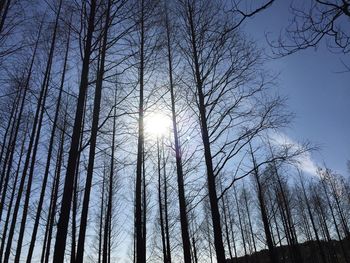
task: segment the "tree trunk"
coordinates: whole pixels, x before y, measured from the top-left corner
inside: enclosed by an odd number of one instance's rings
[[[10,8],[11,0],[7,0],[6,5],[4,10],[3,10],[5,3],[6,0],[3,0],[2,2],[1,0],[0,9],[1,18],[0,23],[0,33],[2,32],[4,27],[5,21],[6,20],[9,9]]]
[[[258,167],[256,163],[255,157],[252,149],[250,144],[250,151],[254,168],[253,173],[257,185],[257,189],[259,205],[261,215],[261,219],[263,223],[266,241],[268,248],[269,252],[269,256],[271,263],[278,263],[278,258],[276,254],[276,251],[274,246],[268,218],[268,215],[265,202],[264,194],[260,180],[259,175]]]
[[[82,213],[80,223],[80,227],[77,250],[76,261],[77,263],[81,263],[83,262],[86,231],[90,196],[95,158],[96,144],[98,128],[102,94],[102,88],[103,80],[105,69],[105,59],[107,46],[108,34],[108,30],[110,23],[110,15],[111,1],[108,1],[105,24],[103,32],[103,41],[101,49],[101,59],[96,84],[94,103],[93,116],[91,131],[90,144],[89,156],[87,172],[85,189],[83,201]]]
[[[163,257],[163,262],[166,263],[167,257],[167,253],[165,239],[165,230],[163,216],[162,194],[161,177],[161,155],[160,151],[159,138],[157,138],[157,160],[158,184],[158,199],[159,213],[159,217],[161,232],[162,247]]]
[[[48,263],[49,261],[51,245],[52,234],[53,232],[55,216],[58,197],[59,187],[60,183],[61,171],[63,160],[65,137],[67,122],[67,107],[65,110],[64,122],[60,138],[59,147],[57,155],[55,171],[55,176],[54,183],[52,189],[50,207],[47,221],[48,221],[46,230],[47,234],[47,245],[44,241],[41,258],[41,263]]]
[[[64,84],[67,64],[69,47],[70,39],[70,25],[67,40],[66,51],[64,61],[63,71],[60,84],[58,98],[56,104],[56,109],[51,132],[46,164],[41,190],[40,196],[37,209],[34,226],[33,229],[29,248],[27,258],[27,263],[30,263],[32,258],[33,253],[36,239],[37,232],[39,224],[42,207],[45,195],[46,187],[49,173],[54,142],[57,124],[58,117],[59,117],[61,102],[62,95]],[[62,2],[62,0],[60,0],[59,5],[59,9],[57,14],[56,23],[56,28],[57,26],[58,20],[60,13]]]
[[[44,78],[39,95],[35,114],[28,148],[20,182],[13,214],[7,243],[5,253],[4,262],[8,262],[10,255],[13,237],[17,221],[17,218],[26,181],[27,179],[27,185],[25,199],[23,207],[21,224],[17,243],[17,247],[14,262],[19,262],[21,252],[28,209],[31,190],[32,181],[36,159],[37,150],[39,142],[42,123],[48,88],[48,84],[52,64],[52,60],[56,35],[56,25],[53,35],[48,60],[45,71]],[[28,180],[27,178],[28,168],[29,169]]]
[[[6,125],[5,133],[3,137],[3,141],[1,145],[0,162],[0,168],[2,165],[2,167],[1,171],[5,170],[7,165],[7,157],[3,162],[3,156],[6,151],[6,156],[9,156],[9,154],[11,150],[11,143],[13,138],[12,138],[14,134],[16,119],[19,108],[19,104],[22,93],[22,92],[23,91],[19,90],[12,104],[11,111],[7,126]],[[1,194],[3,183],[5,172],[1,172],[0,183],[0,196],[2,195]],[[10,133],[10,137],[7,141],[7,138]],[[18,88],[20,88],[20,85],[18,85]],[[0,222],[1,220],[1,215],[0,217]]]
[[[244,259],[246,263],[248,263],[248,253],[247,253],[245,237],[243,228],[241,215],[239,202],[238,201],[236,188],[234,186],[234,195],[237,209],[237,213],[238,217],[239,225],[240,230],[243,244],[244,252]]]
[[[3,206],[5,201],[8,181],[10,176],[11,169],[16,146],[18,133],[21,123],[23,113],[28,92],[29,88],[29,83],[31,79],[33,67],[34,63],[41,34],[43,23],[42,21],[39,28],[37,37],[34,48],[29,67],[27,76],[25,80],[24,87],[20,109],[17,117],[16,126],[10,148],[12,150],[8,152],[9,156],[4,156],[6,161],[8,157],[7,171],[5,167],[3,168],[1,177],[4,177],[4,184],[1,189],[1,195],[2,193],[0,204],[0,220],[2,216]]]
[[[103,243],[107,233],[103,231],[103,222],[104,206],[105,188],[105,180],[106,174],[105,169],[105,165],[104,163],[104,167],[102,183],[101,200],[100,214],[99,233],[99,237],[98,262],[99,263],[101,262],[102,254],[102,243],[104,247],[104,245]],[[103,250],[104,252],[104,248],[103,246]],[[105,220],[107,221],[106,218]]]
[[[141,4],[140,31],[140,54],[139,77],[139,105],[138,128],[137,157],[136,171],[135,202],[135,215],[136,245],[136,263],[146,263],[146,252],[144,248],[144,244],[146,241],[143,235],[143,228],[142,215],[142,175],[144,144],[144,29],[144,0],[141,0]]]
[[[316,226],[314,219],[309,202],[309,200],[307,196],[303,179],[300,176],[300,181],[302,188],[303,193],[305,202],[306,204],[307,211],[310,219],[313,230],[316,240],[320,253],[321,259],[323,263],[327,263],[327,262],[322,245],[320,240]]]
[[[342,237],[341,237],[339,229],[335,216],[332,204],[331,203],[328,193],[325,183],[324,179],[321,179],[321,183],[326,197],[327,203],[329,207],[333,221],[333,222],[340,245],[344,258],[345,262],[348,263],[349,261],[347,253],[343,243]]]
[[[176,109],[174,89],[173,76],[173,69],[172,54],[171,45],[170,28],[168,15],[168,11],[165,0],[166,24],[167,50],[168,66],[169,81],[171,100],[172,121],[175,151],[176,165],[177,179],[179,202],[180,217],[181,229],[182,245],[184,258],[184,263],[191,263],[190,243],[190,239],[188,230],[188,226],[187,209],[185,193],[184,186],[184,179],[182,159],[181,147],[178,136],[178,131],[176,113]]]
[[[228,248],[228,251],[230,256],[230,260],[233,262],[233,257],[232,253],[230,237],[229,232],[229,230],[227,216],[226,207],[227,209],[227,203],[225,203],[225,195],[223,195],[222,198],[222,207],[224,223],[226,239]],[[222,182],[220,178],[220,187],[221,191],[223,191]]]
[[[171,253],[170,240],[170,236],[168,212],[168,190],[167,181],[166,164],[165,151],[164,146],[164,142],[162,139],[163,164],[163,175],[164,195],[164,205],[165,221],[165,225],[166,245],[166,255],[167,255],[166,259],[166,263],[171,263]]]
[[[245,205],[245,206],[247,213],[249,228],[250,231],[253,244],[254,252],[255,253],[257,252],[256,243],[253,230],[253,226],[252,225],[250,212],[248,202],[247,193],[245,188],[243,188],[243,194]]]
[[[78,150],[81,134],[82,118],[84,110],[85,99],[88,86],[89,67],[92,43],[92,39],[95,25],[96,0],[90,0],[90,10],[88,26],[84,51],[83,66],[82,65],[81,80],[77,104],[74,124],[70,150],[69,152],[68,163],[61,204],[61,210],[57,228],[55,248],[54,251],[54,263],[63,263],[64,258],[70,213],[73,192],[75,172],[77,161]]]
[[[193,55],[194,71],[197,91],[198,93],[199,113],[200,117],[201,129],[202,140],[204,148],[204,154],[206,166],[207,174],[207,182],[210,204],[211,208],[211,212],[214,234],[214,242],[216,253],[218,263],[222,263],[226,261],[224,247],[222,238],[221,219],[219,210],[218,206],[218,202],[214,170],[210,145],[210,140],[208,131],[207,120],[204,96],[203,91],[203,85],[201,77],[197,47],[197,41],[194,26],[193,15],[194,11],[192,7],[188,1],[188,16],[191,33],[192,57]]]
[[[115,159],[114,161],[115,151],[115,147],[116,125],[116,114],[117,94],[117,90],[115,90],[114,107],[113,127],[112,136],[111,157],[110,164],[109,185],[108,196],[108,200],[107,211],[104,226],[104,231],[103,252],[103,263],[107,263],[110,253],[109,244],[111,243],[110,236],[112,221],[111,223],[112,215],[112,209],[113,195],[114,171],[114,167]]]
[[[8,205],[8,209],[6,219],[2,228],[3,230],[1,239],[0,258],[0,262],[2,262],[2,258],[5,246],[5,242],[8,228],[8,225],[10,221],[11,212],[17,186],[18,177],[20,172],[20,168],[23,156],[24,156],[25,145],[28,126],[28,122],[24,133],[18,162],[14,181],[10,199]]]

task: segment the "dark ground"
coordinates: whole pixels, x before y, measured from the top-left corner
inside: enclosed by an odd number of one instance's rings
[[[345,240],[341,241],[343,242],[335,241],[329,242],[321,241],[321,245],[324,252],[326,258],[326,262],[331,263],[346,263],[345,257],[341,245],[344,249],[347,257],[349,258],[350,254],[350,242]],[[316,241],[304,242],[306,243],[299,244],[299,248],[303,259],[303,263],[322,263],[321,255],[319,247]],[[270,263],[269,257],[268,250],[266,249],[253,254],[242,257],[235,259],[228,259],[227,262],[230,263]],[[300,263],[298,262],[292,261],[292,252],[290,246],[283,246],[279,247],[276,247],[276,252],[278,256],[280,263]]]

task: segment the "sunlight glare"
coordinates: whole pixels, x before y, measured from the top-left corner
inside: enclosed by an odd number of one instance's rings
[[[171,125],[171,121],[169,117],[164,114],[160,112],[153,112],[147,116],[146,115],[144,120],[145,124],[145,133],[150,136],[156,138],[160,138],[158,137],[164,136],[168,133],[169,133]]]

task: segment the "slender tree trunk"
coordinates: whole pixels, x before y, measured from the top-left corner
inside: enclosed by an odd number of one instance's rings
[[[300,176],[300,181],[302,188],[303,193],[306,206],[307,210],[311,223],[316,240],[320,253],[321,259],[323,263],[327,263],[327,262],[322,245],[320,240],[316,226],[314,219],[309,202],[309,200],[307,196],[304,183],[302,178]]]
[[[15,155],[16,146],[16,142],[14,142],[14,138],[17,138],[18,134],[15,132],[17,127],[16,128],[16,123],[18,123],[17,119],[21,117],[22,116],[18,116],[17,111],[18,111],[18,107],[16,107],[13,118],[13,122],[12,119],[9,121],[9,125],[13,124],[10,131],[10,135],[7,147],[3,144],[3,152],[1,153],[5,152],[5,147],[7,148],[4,160],[1,157],[0,161],[2,161],[2,166],[0,184],[0,194],[1,198],[0,209],[0,222],[1,222],[4,206],[3,206],[6,200],[6,195],[10,177],[13,159],[14,153]]]
[[[230,204],[227,200],[226,204],[228,213],[229,224],[230,226],[230,231],[232,239],[234,254],[235,261],[237,262],[237,250],[235,238],[234,230],[233,226],[234,228],[234,221],[232,217],[231,212]]]
[[[206,210],[208,209],[203,210],[205,211],[205,217],[207,229],[206,228],[207,232],[208,243],[209,253],[210,263],[213,263],[213,255],[211,245],[211,241],[210,228],[208,214]]]
[[[23,184],[25,181],[27,170],[29,167],[29,173],[27,183],[24,205],[23,206],[22,217],[19,234],[17,241],[17,247],[15,257],[15,262],[19,262],[20,260],[22,246],[27,218],[28,211],[30,203],[31,190],[33,179],[37,152],[39,144],[40,136],[41,131],[42,127],[43,116],[45,111],[45,106],[47,95],[48,87],[46,86],[44,91],[42,95],[43,96],[42,105],[38,105],[38,109],[40,106],[40,114],[39,119],[35,118],[34,123],[33,134],[35,134],[35,138],[33,146],[33,150],[31,158],[31,164],[29,166],[29,162],[26,162],[22,176]],[[15,206],[14,213],[15,216],[13,217],[12,222],[10,233],[14,231],[16,224],[17,215],[21,200],[21,198],[24,188],[21,183],[20,186]],[[8,252],[10,252],[12,239],[10,239],[7,245]],[[30,152],[31,146],[27,153],[27,160],[30,160]],[[37,131],[35,133],[35,127],[37,127]]]
[[[102,254],[102,245],[104,246],[104,239],[106,239],[107,232],[105,231],[103,231],[103,219],[104,209],[105,185],[105,176],[106,178],[105,169],[105,163],[104,165],[103,178],[102,183],[101,200],[100,215],[99,234],[99,242],[98,257],[98,261],[99,263],[101,262]],[[106,216],[105,220],[108,221],[106,218],[107,218]],[[104,252],[104,247],[103,248],[103,254]]]
[[[295,260],[295,255],[293,251],[292,244],[292,242],[290,234],[290,229],[289,229],[285,213],[284,209],[280,195],[280,191],[276,186],[274,190],[276,195],[276,200],[283,227],[284,233],[287,241],[288,251],[289,254],[292,262],[296,263]]]
[[[338,196],[336,187],[334,184],[335,182],[330,178],[329,182],[334,200],[336,204],[337,211],[340,218],[341,223],[343,230],[345,234],[345,238],[349,238],[350,235],[349,230],[344,214],[343,210],[341,207],[341,203]],[[330,176],[328,169],[326,174]]]
[[[243,194],[245,205],[245,206],[247,213],[249,228],[250,231],[253,244],[254,252],[255,253],[257,252],[256,243],[254,235],[252,223],[251,218],[248,202],[247,193],[245,187],[243,190]]]
[[[280,194],[282,199],[281,206],[283,215],[285,215],[285,218],[287,233],[289,237],[292,251],[292,255],[296,263],[302,263],[303,261],[300,250],[297,238],[291,213],[289,205],[289,202],[285,194],[285,189],[283,189],[283,188],[280,176],[277,170],[276,164],[273,164],[274,170],[278,184]]]
[[[1,241],[0,254],[0,262],[2,262],[2,258],[5,246],[6,237],[8,228],[8,225],[10,221],[11,212],[16,190],[17,188],[17,183],[20,171],[20,169],[25,148],[26,136],[28,132],[28,123],[24,133],[21,148],[18,162],[12,190],[10,199],[8,203],[8,209],[6,219],[2,228],[3,232],[2,233]]]
[[[259,205],[261,215],[261,219],[263,223],[266,241],[268,247],[269,253],[269,260],[270,258],[271,263],[278,263],[278,259],[272,237],[272,232],[271,234],[270,228],[266,206],[263,189],[260,181],[258,168],[254,154],[251,145],[250,146],[250,151],[254,168],[253,174],[257,185],[257,189]]]
[[[226,209],[227,205],[225,201],[225,196],[222,196],[222,207],[224,223],[226,239],[229,253],[230,257],[230,259],[233,263],[233,257],[232,253],[230,237],[229,232],[228,222],[227,218],[227,214]],[[223,191],[222,182],[220,179],[220,187],[221,191]]]
[[[158,182],[158,200],[159,212],[159,216],[161,232],[162,247],[163,257],[163,262],[166,263],[167,257],[167,252],[165,238],[165,230],[163,216],[162,194],[161,177],[161,156],[160,147],[159,138],[157,138],[157,162]]]
[[[9,9],[10,8],[11,0],[7,0],[6,5],[5,6],[5,2],[6,0],[2,0],[4,1],[0,1],[1,2],[0,7],[1,20],[0,21],[0,33],[2,32],[4,27],[5,21],[6,20]],[[4,6],[5,8],[3,11]]]
[[[43,23],[43,21],[41,21],[37,36],[28,71],[24,85],[24,89],[22,97],[20,109],[17,117],[16,126],[10,148],[12,150],[8,152],[10,156],[5,156],[5,161],[8,157],[7,168],[3,168],[1,177],[4,177],[4,184],[1,189],[1,195],[2,193],[0,204],[0,220],[2,217],[3,205],[5,201],[7,189],[7,186],[9,178],[15,151],[19,129],[21,124],[22,117],[25,106],[26,101],[33,68],[34,63],[41,34]]]
[[[163,157],[162,155],[163,163],[163,177],[164,197],[164,206],[165,222],[165,226],[166,246],[166,263],[171,263],[171,256],[170,237],[169,221],[168,204],[168,191],[167,180],[166,163],[165,152],[164,141],[164,137],[162,137],[162,149]]]
[[[114,161],[115,155],[115,150],[116,122],[116,117],[117,111],[116,113],[117,95],[117,90],[115,90],[114,107],[113,127],[112,136],[111,156],[110,165],[109,183],[108,194],[108,200],[107,211],[104,226],[104,231],[103,252],[103,263],[107,263],[110,253],[109,245],[111,242],[110,238],[112,213],[113,192],[114,180],[114,167],[115,159]]]
[[[2,14],[6,1],[7,0],[4,0],[0,2],[0,17],[1,17],[4,15]]]
[[[345,262],[348,263],[349,261],[347,253],[343,243],[342,239],[337,222],[335,216],[332,204],[331,203],[328,193],[325,183],[326,182],[322,179],[321,178],[321,183],[326,197],[327,203],[329,207],[333,221],[333,222],[340,245],[344,258]]]
[[[328,225],[327,222],[325,212],[323,208],[321,203],[320,198],[318,195],[319,194],[315,192],[314,195],[317,198],[316,203],[316,207],[318,208],[320,225],[321,225],[322,228],[324,233],[325,239],[329,245],[328,248],[330,247],[330,254],[331,260],[333,260],[335,262],[339,262],[339,261],[335,248],[333,240],[331,238]]]
[[[188,1],[188,20],[190,28],[191,38],[192,52],[196,85],[198,95],[199,111],[201,127],[202,143],[203,141],[205,159],[207,174],[207,183],[210,203],[214,234],[214,243],[216,252],[217,262],[222,263],[226,261],[224,247],[222,238],[221,219],[218,205],[218,201],[216,187],[215,177],[212,158],[208,128],[207,123],[206,108],[204,96],[203,91],[203,84],[200,71],[200,62],[198,56],[197,45],[197,41],[195,31],[195,27],[193,19],[194,12],[193,7]]]
[[[112,219],[112,213],[110,216],[109,222],[110,221],[109,227],[108,244],[108,261],[106,262],[111,263],[111,258],[112,242],[112,223],[111,225]]]
[[[142,171],[142,220],[143,224],[142,224],[143,244],[143,250],[145,254],[145,258],[147,254],[146,248],[147,249],[146,243],[147,233],[147,189],[146,178],[145,159],[145,151],[143,151],[143,154],[142,159],[143,157],[142,166],[143,166]],[[145,149],[144,146],[143,144],[143,149]]]
[[[48,263],[49,261],[51,246],[51,242],[54,225],[55,216],[58,197],[59,185],[60,185],[61,171],[63,160],[64,146],[65,140],[65,136],[67,125],[67,113],[68,115],[67,108],[65,110],[64,122],[63,127],[61,133],[59,147],[57,155],[55,171],[55,175],[54,184],[52,190],[50,209],[49,211],[47,229],[47,244],[44,242],[41,259],[41,263]]]
[[[50,76],[55,39],[56,25],[53,36],[50,49],[49,56],[45,71],[44,78],[39,95],[34,119],[28,148],[20,182],[18,189],[17,197],[12,218],[8,239],[5,252],[4,262],[8,262],[9,260],[12,244],[13,237],[15,229],[22,196],[25,187],[25,183],[27,179],[26,193],[23,208],[19,234],[17,242],[17,247],[14,262],[19,262],[21,252],[28,209],[31,190],[32,180],[33,176],[37,150],[40,137],[41,128],[46,100],[46,96],[48,88],[48,83]],[[28,168],[29,169],[28,180],[27,178]]]
[[[80,197],[79,182],[80,184],[80,169],[79,171],[80,165],[81,153],[83,145],[83,136],[81,136],[79,145],[79,149],[80,149],[77,157],[77,161],[76,165],[74,182],[73,191],[72,209],[71,230],[72,231],[71,236],[71,253],[70,257],[71,263],[74,263],[76,258],[76,236],[77,222],[78,204],[78,200]],[[83,132],[85,124],[86,108],[86,104],[85,102],[84,107],[83,118],[81,131]]]
[[[8,154],[11,150],[11,145],[12,139],[14,132],[17,114],[19,109],[19,104],[22,93],[20,89],[12,103],[11,110],[9,120],[5,130],[5,133],[3,137],[3,141],[1,145],[0,162],[0,167],[2,166],[3,169],[6,169],[6,165],[7,163],[5,159],[3,162],[3,155],[6,151],[6,156],[10,155]],[[1,195],[2,187],[5,173],[1,173],[0,182],[0,197]],[[10,137],[8,141],[7,138],[10,133]],[[19,84],[17,88],[20,88]],[[0,220],[1,222],[1,217]]]
[[[273,212],[272,218],[276,229],[277,239],[278,237],[278,243],[280,247],[284,244],[282,244],[282,239],[279,225],[277,219],[276,212]],[[272,225],[271,226],[270,230],[272,242],[275,248],[277,246],[277,242],[275,242]],[[282,263],[286,262],[285,250],[281,249]],[[271,196],[269,194],[269,201],[271,205],[272,208],[273,206],[273,201]],[[279,258],[278,254],[277,253],[276,248],[275,251],[277,258]]]
[[[102,94],[102,87],[105,68],[105,59],[107,46],[108,34],[108,30],[110,23],[110,15],[111,1],[108,1],[106,13],[106,17],[105,24],[103,32],[103,40],[101,52],[101,59],[96,84],[94,103],[93,116],[91,132],[90,143],[89,158],[86,178],[86,182],[84,195],[83,202],[82,213],[80,223],[80,227],[77,250],[76,261],[78,263],[82,263],[83,261],[85,240],[89,205],[90,195],[92,184],[92,179],[94,167],[95,156],[97,135]]]
[[[146,241],[143,235],[143,227],[142,214],[142,175],[144,144],[144,37],[144,7],[144,0],[141,0],[140,29],[140,49],[139,82],[139,105],[138,128],[137,157],[136,171],[135,204],[135,215],[136,245],[136,263],[146,263],[146,252],[144,248],[144,244]]]
[[[31,157],[31,161],[26,192],[25,200],[23,208],[22,218],[19,235],[17,242],[17,247],[15,257],[15,262],[19,262],[21,254],[23,240],[29,205],[32,184],[35,166],[36,160],[37,151],[39,143],[42,126],[43,116],[44,116],[47,94],[49,86],[49,82],[51,74],[51,70],[53,61],[53,57],[55,49],[59,18],[62,4],[62,0],[60,0],[59,6],[55,21],[54,29],[51,41],[49,54],[42,86],[37,108],[36,116],[34,120],[33,129],[34,135],[36,127],[37,127],[33,148],[33,152]],[[25,180],[27,169],[26,165],[23,172],[23,180]],[[29,159],[31,151],[31,146],[28,151],[27,159],[28,157]],[[43,179],[47,182],[47,177]],[[17,223],[14,219],[12,223]],[[20,197],[16,200],[20,201]],[[38,114],[40,110],[40,117]],[[31,251],[34,248],[30,248]],[[36,228],[34,231],[36,232]]]
[[[30,263],[32,258],[33,253],[36,239],[37,232],[39,225],[40,217],[44,199],[45,195],[47,182],[50,168],[52,154],[55,136],[58,118],[59,117],[61,102],[65,78],[67,64],[69,48],[70,38],[70,27],[69,25],[68,39],[67,37],[66,51],[64,60],[63,71],[60,84],[58,98],[56,103],[56,107],[54,119],[50,137],[49,147],[48,151],[46,164],[40,196],[37,209],[34,226],[33,228],[32,235],[27,257],[27,263]],[[62,0],[60,0],[59,5],[59,9],[57,14],[56,23],[56,28],[57,26],[58,20],[60,13],[62,2]]]
[[[246,263],[248,263],[248,255],[246,247],[246,242],[243,228],[241,215],[239,202],[238,201],[236,188],[234,186],[234,194],[237,210],[238,219],[239,223],[240,230],[243,244],[244,252],[244,259]]]
[[[180,219],[181,227],[182,245],[184,257],[184,263],[191,263],[190,246],[190,241],[188,229],[188,224],[186,200],[184,186],[184,180],[181,147],[178,136],[178,132],[176,110],[173,75],[173,67],[170,30],[170,22],[168,16],[168,11],[165,0],[166,24],[167,50],[168,66],[169,82],[171,101],[172,120],[175,151],[177,179],[179,201]],[[169,257],[169,262],[171,261]]]
[[[194,235],[193,235],[192,239],[193,255],[193,261],[194,263],[198,263],[198,258],[197,254],[196,241]]]
[[[96,4],[96,0],[90,0],[90,10],[87,33],[85,45],[80,87],[77,104],[74,124],[70,150],[69,152],[68,163],[61,205],[61,210],[57,228],[55,248],[54,251],[54,263],[63,263],[64,258],[70,213],[74,184],[75,171],[77,163],[78,150],[81,134],[82,118],[84,110],[85,99],[88,86],[89,67],[92,43],[92,39],[94,30],[95,22]]]

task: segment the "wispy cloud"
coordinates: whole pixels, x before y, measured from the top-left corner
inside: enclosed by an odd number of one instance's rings
[[[317,166],[316,162],[312,159],[310,152],[305,152],[297,158],[298,164],[298,168],[302,170],[304,172],[310,175],[317,176]],[[276,145],[286,145],[298,148],[302,147],[302,145],[284,133],[278,132],[277,134],[276,132],[272,134],[271,133],[270,138],[272,143]]]

